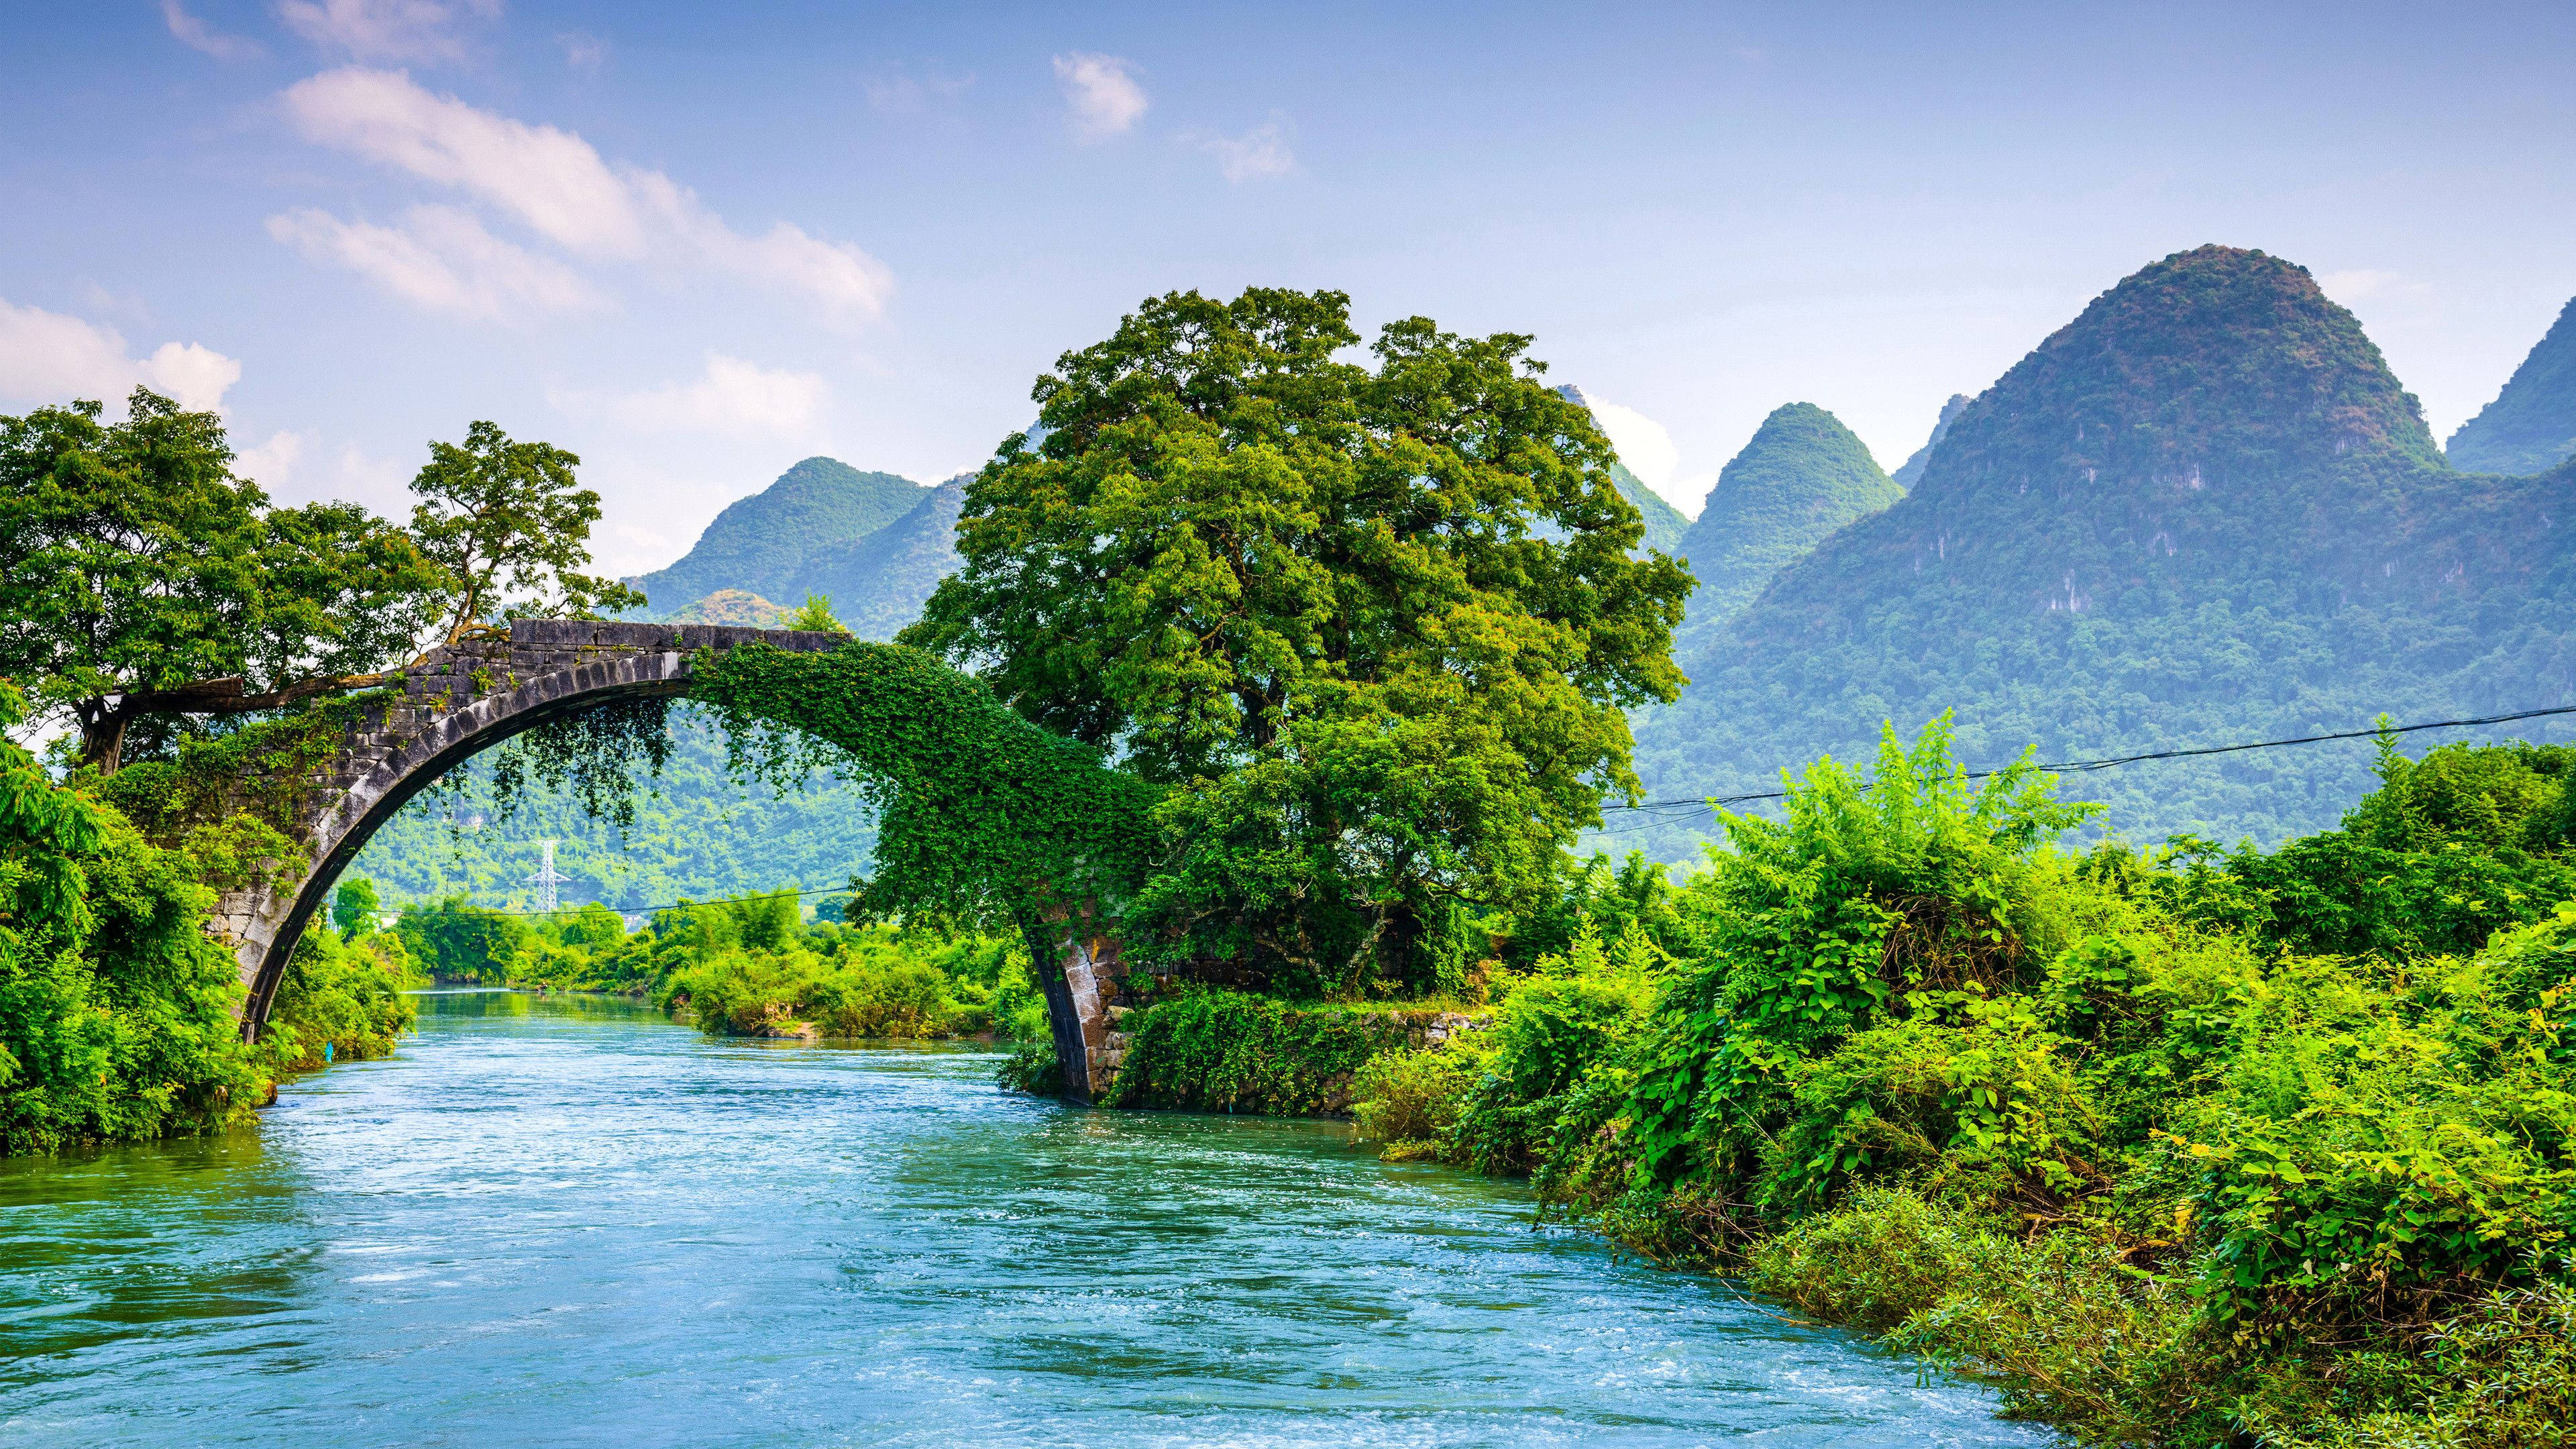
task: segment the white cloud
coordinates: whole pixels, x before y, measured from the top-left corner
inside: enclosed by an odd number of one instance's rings
[[[183,43],[219,60],[231,61],[255,58],[264,53],[262,47],[248,39],[216,32],[202,20],[188,13],[179,0],[161,0],[162,15],[171,34]]]
[[[1679,450],[1665,427],[1634,409],[1592,398],[1590,405],[1595,422],[1610,440],[1622,463],[1640,479],[1658,490],[1673,477],[1680,460]]]
[[[420,61],[458,60],[466,54],[466,43],[456,31],[467,16],[488,20],[499,17],[501,0],[467,0],[462,6],[438,0],[279,0],[278,16],[286,25],[319,47],[361,60]]]
[[[281,429],[264,442],[238,450],[233,467],[236,476],[256,481],[273,496],[291,485],[308,443],[306,435]]]
[[[879,315],[894,284],[884,265],[853,245],[819,239],[784,221],[756,239],[737,233],[684,186],[658,171],[609,164],[580,136],[549,126],[531,125],[423,90],[402,73],[351,67],[314,76],[287,89],[281,100],[306,138],[465,192],[516,217],[544,238],[579,256],[609,260],[693,263],[742,274],[818,301],[835,318]]]
[[[1200,136],[1193,138],[1200,149],[1218,157],[1221,172],[1228,182],[1238,184],[1247,180],[1285,174],[1294,169],[1295,162],[1285,136],[1283,122],[1275,119],[1238,137]]]
[[[507,320],[535,314],[585,310],[608,306],[607,298],[567,267],[491,235],[472,213],[451,207],[417,206],[410,209],[399,228],[345,221],[317,209],[301,208],[267,219],[271,238],[297,248],[309,258],[354,270],[396,295],[425,309],[485,320]]]
[[[687,432],[756,439],[809,435],[818,420],[828,387],[818,373],[765,368],[738,358],[710,352],[700,378],[640,393],[614,396],[578,393],[555,393],[551,401],[567,412],[605,415],[632,431],[658,433]]]
[[[606,41],[596,36],[580,32],[558,34],[555,39],[565,52],[567,66],[573,70],[589,74],[597,74],[606,64],[608,46]]]
[[[196,343],[166,342],[142,360],[128,356],[124,339],[116,330],[33,307],[20,308],[0,299],[0,399],[19,404],[65,403],[77,399],[100,400],[121,414],[121,404],[134,386],[144,385],[192,410],[220,410],[224,393],[241,378],[241,363]]]
[[[1133,64],[1123,58],[1088,52],[1073,52],[1054,57],[1052,64],[1070,108],[1077,137],[1086,142],[1108,139],[1130,130],[1148,109],[1148,99],[1132,74]]]

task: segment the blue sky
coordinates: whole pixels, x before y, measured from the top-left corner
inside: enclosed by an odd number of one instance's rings
[[[1981,389],[2098,292],[2155,257],[2207,241],[2264,248],[2307,265],[2359,315],[2444,435],[2490,398],[2576,285],[2576,6],[2146,6],[647,6],[494,0],[105,0],[88,6],[11,6],[0,90],[0,410],[151,383],[225,411],[250,470],[284,498],[351,497],[393,511],[427,443],[481,418],[576,449],[607,502],[601,562],[628,573],[676,558],[716,510],[816,451],[929,481],[970,466],[1028,416],[1031,378],[1153,292],[1273,284],[1348,290],[1364,326],[1422,313],[1455,330],[1531,332],[1553,373],[1607,403],[1631,464],[1688,504],[1773,406],[1810,400],[1842,416],[1892,469],[1922,438],[1947,394]]]

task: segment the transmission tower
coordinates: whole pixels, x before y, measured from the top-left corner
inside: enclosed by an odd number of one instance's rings
[[[574,878],[556,871],[554,857],[556,840],[550,839],[541,842],[542,862],[539,870],[524,878],[527,883],[535,887],[535,904],[538,911],[544,913],[556,912],[559,903],[558,886]]]

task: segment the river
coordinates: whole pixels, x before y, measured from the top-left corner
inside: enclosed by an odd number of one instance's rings
[[[1083,1111],[1000,1093],[988,1051],[714,1043],[623,1002],[488,993],[426,996],[419,1033],[392,1060],[342,1066],[290,1084],[257,1129],[218,1139],[0,1164],[0,1446],[53,1446],[980,1445],[2037,1445],[2048,1435],[1994,1419],[1990,1396],[1744,1302],[1719,1281],[1640,1266],[1581,1233],[1532,1229],[1527,1190],[1428,1166],[1380,1164],[1334,1123]]]

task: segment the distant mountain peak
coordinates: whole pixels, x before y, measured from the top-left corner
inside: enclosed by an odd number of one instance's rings
[[[707,527],[688,554],[670,566],[632,581],[648,594],[647,615],[660,617],[720,590],[742,590],[769,598],[802,597],[795,587],[808,552],[863,537],[896,521],[918,506],[928,489],[896,474],[862,471],[833,458],[817,456],[800,460],[762,490],[728,504]]]
[[[1959,744],[1973,764],[1998,764],[2031,744],[2046,758],[2076,758],[2351,728],[2381,712],[2426,719],[2566,696],[2561,662],[2576,634],[2576,579],[2563,568],[2576,522],[2576,461],[2535,479],[2465,476],[2445,467],[2416,406],[2351,314],[2324,296],[2306,270],[2260,252],[2205,246],[2152,263],[2100,295],[1952,418],[1910,495],[1838,531],[1779,575],[1683,664],[1693,688],[1638,725],[1639,772],[1661,796],[1755,790],[1818,754],[1866,755],[1884,721],[1905,732],[1954,709]],[[2185,830],[2213,839],[2280,837],[2332,824],[2331,806],[2366,789],[2368,753],[2314,750],[2087,778],[2084,791],[2113,805],[2105,826],[2139,840]]]
[[[2576,299],[2572,299],[2504,386],[2498,397],[2451,436],[2446,451],[2453,466],[2464,471],[2521,475],[2540,474],[2576,455]]]
[[[1742,450],[1725,467],[1681,547],[1700,583],[1689,603],[1688,633],[1728,618],[1757,595],[1775,573],[1852,520],[1887,507],[1903,495],[1859,439],[1830,412],[1809,402],[1785,404],[1769,414]]]
[[[1624,464],[1614,459],[1611,471],[1614,485],[1631,504],[1639,509],[1644,525],[1643,547],[1678,556],[1682,538],[1691,523],[1688,515],[1657,493]],[[1568,383],[1554,389],[1561,397],[1597,416],[1595,404],[1579,386]]]
[[[1944,403],[1928,440],[1890,475],[1898,487],[1910,491],[1926,465],[1931,455],[1946,435],[1953,421],[1973,401],[1967,394],[1954,394]]]

